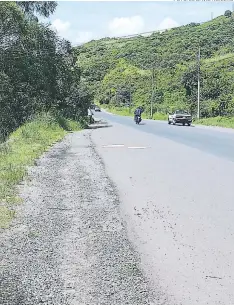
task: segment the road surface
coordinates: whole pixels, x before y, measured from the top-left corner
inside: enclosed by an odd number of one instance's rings
[[[121,202],[121,212],[127,224],[129,237],[141,256],[142,267],[144,271],[154,282],[156,286],[160,286],[170,300],[167,304],[198,305],[234,305],[234,207],[233,192],[234,170],[234,133],[203,128],[191,127],[169,126],[163,122],[143,121],[144,125],[136,126],[131,118],[102,113],[94,115],[109,121],[112,127],[96,130],[92,135],[95,145],[106,166],[107,173],[113,180],[119,190]]]
[[[190,126],[190,127],[179,125],[168,125],[166,121],[161,121],[143,120],[140,126],[133,125],[133,119],[130,117],[126,117],[114,115],[104,112],[102,112],[102,115],[95,113],[95,116],[108,120],[112,122],[121,124],[125,126],[132,127],[136,128],[141,131],[158,136],[180,143],[193,148],[196,148],[205,152],[210,153],[219,157],[225,158],[229,160],[234,161],[234,130],[227,129],[223,128],[217,128],[213,127],[209,128],[204,126],[196,126],[198,127]]]
[[[1,232],[0,239],[0,304],[7,305],[168,305],[234,305],[234,214],[233,189],[234,167],[233,132],[193,127],[168,126],[165,122],[143,121],[144,125],[136,126],[132,119],[101,113],[96,115],[101,119],[108,120],[109,124],[98,124],[87,130],[67,135],[62,143],[58,143],[37,162],[37,166],[30,168],[29,177],[20,187],[20,193],[24,202],[17,207],[17,216],[14,220],[10,229]]]

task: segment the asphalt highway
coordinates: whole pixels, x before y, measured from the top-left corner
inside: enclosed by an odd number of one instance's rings
[[[233,161],[234,161],[234,132],[229,129],[219,128],[208,128],[201,126],[183,126],[179,124],[174,126],[173,125],[169,125],[164,121],[159,121],[143,120],[139,126],[133,123],[133,119],[129,117],[119,116],[111,114],[104,112],[100,114],[95,112],[95,116],[100,117],[106,120],[123,125],[123,126],[135,128],[136,130],[145,132],[151,134],[174,141],[178,143],[183,144],[189,147],[198,149],[205,152]]]
[[[127,227],[128,235],[134,247],[140,255],[142,268],[146,276],[154,282],[154,287],[167,297],[167,302],[161,301],[157,304],[178,305],[206,305],[234,305],[234,199],[233,192],[234,170],[234,133],[229,130],[202,127],[170,126],[165,122],[156,122],[145,119],[139,126],[134,123],[132,118],[122,117],[102,112],[94,115],[98,118],[108,122],[109,128],[98,128],[92,132],[92,140],[104,164],[108,175],[117,187],[121,201],[120,211]]]

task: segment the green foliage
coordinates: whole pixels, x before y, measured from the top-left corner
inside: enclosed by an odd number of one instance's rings
[[[33,16],[37,14],[47,17],[54,12],[57,4],[54,2],[0,2],[0,110],[0,141],[4,140],[13,131],[31,117],[40,112],[52,110],[60,114],[65,117],[77,120],[86,115],[88,106],[91,101],[91,96],[86,86],[81,79],[81,71],[77,65],[75,59],[76,55],[68,41],[61,39],[51,30],[49,26],[38,22]]]
[[[228,128],[234,128],[234,118],[232,117],[224,117],[219,116],[211,118],[206,118],[198,120],[195,121],[196,124],[198,124],[210,126],[214,126]]]
[[[233,60],[234,56],[234,22],[233,18],[225,18],[227,14],[202,24],[192,23],[188,25],[165,31],[161,33],[154,33],[148,37],[138,37],[126,39],[104,39],[97,41],[92,41],[76,49],[77,60],[84,75],[85,84],[92,90],[95,99],[102,104],[109,104],[116,107],[122,107],[128,103],[133,107],[143,104],[148,114],[151,100],[153,100],[153,113],[166,113],[177,108],[184,108],[195,114],[197,110],[198,49],[200,45],[201,55],[200,68],[201,114],[205,117],[220,115],[233,115],[233,98],[234,88],[233,84],[234,70]],[[155,70],[154,80],[152,84],[152,70],[153,66]]]
[[[224,14],[224,16],[229,17],[231,17],[232,13],[230,10],[226,10]]]
[[[31,17],[35,15],[36,14],[38,14],[44,17],[48,17],[52,14],[53,14],[57,6],[57,3],[53,1],[17,1],[16,4],[21,8],[24,13],[24,14],[28,14]]]
[[[33,120],[24,124],[14,132],[10,136],[7,142],[0,144],[0,200],[1,204],[0,209],[0,227],[7,227],[14,214],[12,203],[17,203],[18,199],[15,194],[15,187],[23,178],[26,175],[27,167],[33,165],[36,159],[51,146],[51,145],[60,140],[66,135],[67,131],[76,131],[81,129],[82,125],[80,122],[69,120],[57,115],[55,116],[48,113],[40,114]]]

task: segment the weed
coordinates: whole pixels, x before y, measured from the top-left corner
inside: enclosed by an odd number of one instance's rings
[[[209,126],[213,126],[229,128],[234,128],[234,117],[225,117],[217,116],[219,117],[206,118],[198,120],[197,119],[193,122],[196,124],[199,124]]]
[[[23,180],[27,173],[27,167],[35,164],[35,160],[53,144],[61,139],[66,135],[68,131],[77,131],[81,129],[85,122],[80,123],[46,113],[38,116],[32,121],[25,124],[12,133],[7,141],[0,145],[0,223],[0,227],[4,228],[8,226],[14,214],[11,209],[13,204],[19,203],[20,201],[16,195],[16,191],[15,187]]]

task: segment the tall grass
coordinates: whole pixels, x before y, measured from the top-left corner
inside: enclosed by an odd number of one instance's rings
[[[4,228],[8,226],[12,217],[14,216],[13,204],[18,202],[15,189],[16,185],[23,179],[27,172],[27,166],[33,165],[35,160],[53,144],[61,139],[66,135],[68,131],[78,131],[84,126],[84,122],[80,123],[65,119],[60,116],[53,116],[49,114],[44,114],[37,117],[32,121],[25,124],[12,133],[7,141],[0,145],[0,227]]]
[[[196,120],[194,120],[195,125],[196,124],[199,124],[209,126],[214,126],[228,128],[234,128],[234,117],[223,117],[219,116],[217,117],[207,118]]]

